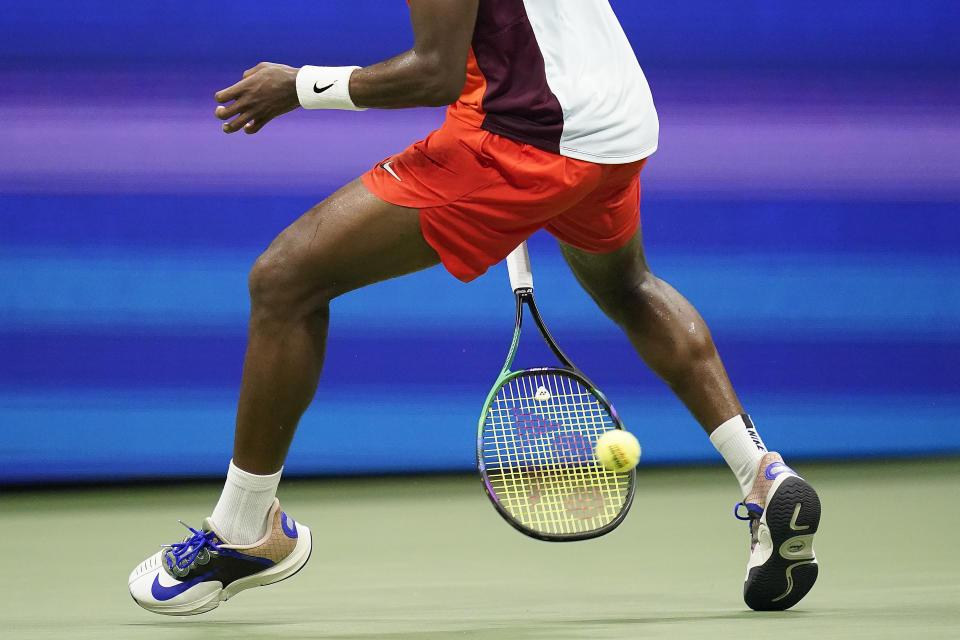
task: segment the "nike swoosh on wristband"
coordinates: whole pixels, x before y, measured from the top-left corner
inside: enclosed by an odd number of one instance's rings
[[[335,82],[321,88],[317,87],[318,83],[315,83],[313,89],[315,93],[322,93],[334,86]]]
[[[220,571],[214,570],[185,582],[169,587],[162,586],[159,581],[159,575],[156,575],[151,587],[151,593],[154,598],[159,601],[167,601],[183,593],[194,586],[206,580]]]

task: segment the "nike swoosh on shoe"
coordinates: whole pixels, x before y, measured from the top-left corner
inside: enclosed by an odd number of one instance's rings
[[[298,537],[297,527],[294,519],[289,517],[285,512],[281,512],[281,527],[283,531],[288,538],[294,539]]]
[[[161,585],[159,579],[159,575],[155,576],[154,580],[151,586],[151,593],[154,598],[159,601],[167,601],[176,597],[196,585],[208,579],[220,571],[215,570],[196,577],[188,581],[169,587]]]
[[[772,462],[766,469],[764,473],[765,477],[769,480],[773,480],[783,473],[791,473],[797,475],[792,469],[782,462]]]

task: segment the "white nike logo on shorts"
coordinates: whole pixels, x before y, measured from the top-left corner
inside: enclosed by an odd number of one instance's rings
[[[398,181],[402,182],[402,180],[397,174],[390,166],[394,161],[389,161],[381,164],[380,163],[380,167],[387,171],[388,173]]]

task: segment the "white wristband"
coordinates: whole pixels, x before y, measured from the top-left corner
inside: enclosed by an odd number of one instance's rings
[[[299,102],[304,109],[333,109],[361,111],[366,109],[356,106],[349,95],[349,82],[351,74],[360,67],[355,66],[343,67],[326,67],[306,65],[299,69],[296,80],[296,85]]]

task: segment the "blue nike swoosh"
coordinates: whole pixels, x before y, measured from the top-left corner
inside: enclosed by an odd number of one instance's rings
[[[215,570],[196,577],[188,581],[180,583],[171,587],[166,587],[160,584],[158,575],[156,575],[151,587],[151,593],[154,598],[159,601],[167,601],[181,594],[192,587],[206,580],[216,574],[220,570]]]
[[[284,512],[281,512],[281,525],[284,532],[289,538],[297,538],[298,536],[296,522]]]
[[[766,479],[773,480],[779,475],[786,472],[795,473],[791,468],[784,464],[779,462],[774,462],[769,465],[765,471]]]

